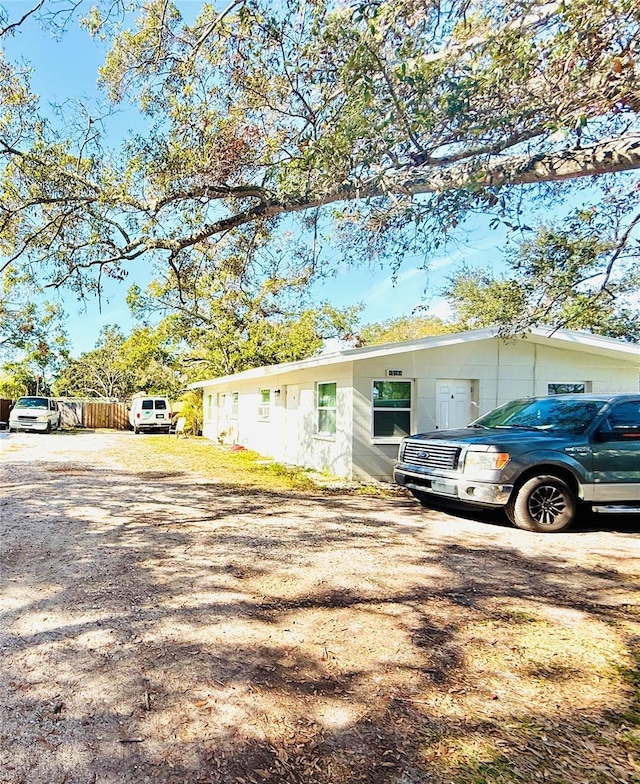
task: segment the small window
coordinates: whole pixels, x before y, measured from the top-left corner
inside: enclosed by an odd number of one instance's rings
[[[231,409],[230,416],[237,418],[238,416],[238,412],[239,408],[238,404],[239,398],[239,393],[234,391],[231,395]]]
[[[167,405],[165,400],[160,399],[155,401],[155,409],[158,410],[165,410],[167,409]]]
[[[268,421],[270,417],[271,397],[271,389],[262,389],[260,392],[260,403],[258,409],[258,419],[261,421]]]
[[[337,385],[335,381],[328,383],[318,383],[317,388],[317,433],[321,435],[335,435],[336,431],[337,409]]]
[[[372,396],[372,434],[374,438],[401,438],[411,433],[412,381],[374,381]]]
[[[154,403],[152,399],[144,399],[141,403],[141,409],[144,410],[153,410]]]
[[[590,391],[586,382],[573,382],[571,383],[549,383],[547,386],[547,395],[568,394],[583,394]]]

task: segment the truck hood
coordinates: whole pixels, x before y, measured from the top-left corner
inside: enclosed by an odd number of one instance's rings
[[[584,437],[565,432],[536,430],[521,428],[461,428],[449,430],[440,430],[413,435],[408,438],[412,440],[436,441],[464,445],[489,445],[494,448],[502,446],[509,448],[521,447],[515,451],[523,452],[540,447],[554,449],[562,446],[567,443],[575,444]]]

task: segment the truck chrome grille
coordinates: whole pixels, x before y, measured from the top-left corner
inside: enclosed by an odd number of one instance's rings
[[[461,448],[459,447],[427,441],[412,442],[408,441],[405,445],[402,462],[426,468],[457,469]]]

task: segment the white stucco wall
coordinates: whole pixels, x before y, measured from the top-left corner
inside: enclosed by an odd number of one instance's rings
[[[355,477],[386,479],[391,477],[391,466],[396,455],[400,438],[374,442],[371,435],[371,388],[373,379],[384,379],[389,369],[402,371],[402,380],[413,380],[414,409],[412,419],[412,432],[433,430],[436,426],[436,384],[439,379],[463,379],[472,381],[471,406],[471,420],[514,398],[547,394],[548,383],[588,382],[592,392],[626,392],[638,390],[638,366],[636,361],[622,361],[579,349],[560,349],[521,340],[509,343],[496,339],[483,341],[433,348],[361,361],[354,364],[354,402],[353,473]]]
[[[401,379],[413,381],[411,430],[415,432],[434,429],[436,425],[436,386],[439,379],[469,380],[471,388],[470,420],[513,398],[547,394],[548,383],[587,382],[592,392],[625,392],[638,390],[638,359],[600,352],[592,347],[579,345],[564,348],[521,339],[506,343],[496,338],[467,341],[462,339],[450,345],[428,347],[371,357],[346,358],[325,366],[298,368],[279,373],[276,368],[265,369],[265,378],[229,380],[204,387],[205,436],[217,441],[220,430],[231,430],[225,441],[237,443],[280,461],[326,471],[345,478],[390,479],[399,439],[372,439],[372,384],[374,379],[385,380],[390,369],[402,372]],[[317,435],[316,383],[336,381],[337,387],[337,433],[330,437]],[[238,418],[232,419],[217,408],[220,393],[230,394],[238,391]],[[268,422],[259,422],[260,389],[272,389],[271,415]],[[288,388],[297,389],[297,408],[287,407]],[[207,395],[212,395],[213,406],[208,417]]]
[[[341,476],[350,476],[352,459],[351,424],[353,392],[351,387],[352,363],[348,362],[336,366],[298,371],[287,374],[274,374],[265,379],[232,381],[227,384],[203,387],[205,421],[202,435],[217,442],[221,431],[228,431],[222,440],[226,443],[236,443],[282,462],[299,465]],[[317,434],[316,384],[336,382],[337,406],[337,433],[331,436]],[[260,421],[258,414],[261,389],[272,389],[271,413],[268,421]],[[238,417],[231,417],[228,410],[220,411],[218,404],[221,394],[231,395],[238,392]],[[297,408],[287,407],[287,386],[297,387]],[[208,417],[207,395],[212,395],[213,405]]]

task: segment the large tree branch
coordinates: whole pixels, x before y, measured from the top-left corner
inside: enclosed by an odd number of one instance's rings
[[[109,256],[103,256],[98,252],[72,264],[52,285],[60,285],[78,269],[108,266],[123,261],[131,261],[151,251],[167,251],[174,256],[182,251],[202,245],[209,240],[235,228],[288,213],[300,212],[338,202],[361,200],[393,195],[407,197],[446,192],[461,189],[480,192],[486,189],[551,182],[632,170],[640,168],[640,135],[629,135],[620,139],[606,141],[586,148],[565,150],[533,156],[523,155],[489,155],[444,166],[431,163],[387,173],[361,181],[303,196],[278,198],[273,191],[255,186],[204,186],[184,194],[176,194],[155,204],[136,206],[141,212],[155,211],[175,200],[199,196],[208,200],[253,198],[259,200],[257,204],[215,221],[204,224],[193,233],[170,236],[140,236],[133,238],[119,223],[103,215],[92,215],[97,221],[104,220],[119,231],[123,244],[119,245],[106,236],[100,243]],[[91,213],[93,208],[87,206],[98,202],[94,196],[71,195],[62,201],[72,210],[74,203]],[[4,263],[5,267],[26,251],[29,242],[58,223],[59,216],[42,226],[37,235],[33,235]],[[39,204],[56,204],[58,199],[38,199]]]
[[[425,54],[407,63],[414,66],[417,61],[423,64],[449,60],[456,60],[460,58],[467,52],[486,45],[489,40],[497,38],[506,33],[516,31],[520,33],[531,32],[541,26],[548,23],[550,19],[554,17],[563,6],[571,5],[571,0],[564,2],[555,0],[548,2],[532,3],[530,13],[510,21],[500,28],[484,31],[479,35],[467,39],[460,42],[456,41],[449,42],[434,52]]]
[[[177,191],[159,199],[149,201],[147,206],[151,211],[156,212],[165,207],[186,200],[204,199],[208,201],[232,198],[241,199],[256,199],[264,205],[274,196],[271,192],[260,186],[254,185],[233,186],[205,184],[184,190]]]
[[[354,185],[348,184],[332,190],[299,198],[283,199],[271,198],[256,206],[203,226],[198,232],[180,239],[168,240],[159,239],[147,241],[148,249],[180,250],[195,245],[217,234],[255,221],[344,201],[374,198],[394,194],[413,196],[462,189],[480,190],[486,187],[498,187],[552,182],[640,169],[640,135],[630,135],[621,139],[609,140],[586,148],[566,150],[533,156],[526,155],[489,157],[482,163],[459,165],[437,169],[432,166],[416,167],[379,178],[373,178]]]

